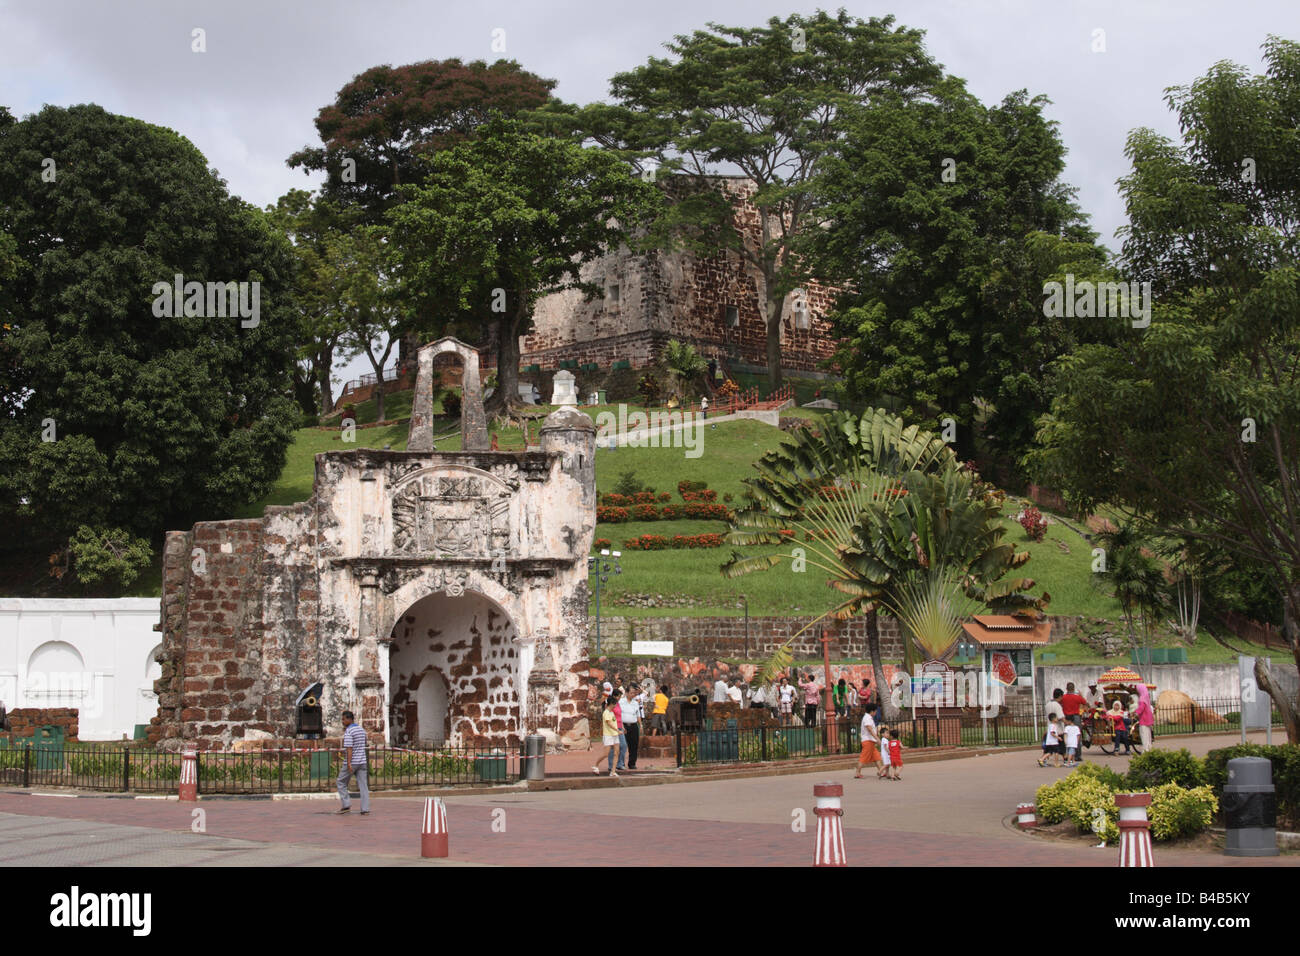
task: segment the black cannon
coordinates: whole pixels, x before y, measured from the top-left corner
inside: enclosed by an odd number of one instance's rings
[[[321,739],[324,734],[322,701],[323,685],[320,681],[300,692],[295,704],[296,716],[296,736],[306,739]]]
[[[706,704],[704,696],[697,694],[676,696],[670,698],[666,712],[667,723],[671,733],[679,729],[685,732],[699,731],[703,723]]]

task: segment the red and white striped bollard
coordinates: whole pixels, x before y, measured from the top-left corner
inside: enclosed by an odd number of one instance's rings
[[[842,813],[841,800],[843,793],[843,784],[830,782],[813,785],[816,802],[814,812],[817,818],[815,859],[814,866],[847,866],[842,824]]]
[[[449,852],[446,809],[441,797],[426,798],[424,809],[421,842],[421,856],[425,858],[448,858]]]
[[[1036,819],[1036,808],[1035,804],[1029,803],[1021,803],[1016,807],[1015,814],[1017,826],[1022,829],[1035,828],[1039,825]]]
[[[182,755],[181,770],[178,795],[180,801],[197,802],[197,752],[193,746],[187,746]]]
[[[1120,867],[1154,867],[1149,820],[1146,811],[1152,800],[1150,793],[1120,793],[1114,797],[1119,814],[1118,826],[1120,831]]]

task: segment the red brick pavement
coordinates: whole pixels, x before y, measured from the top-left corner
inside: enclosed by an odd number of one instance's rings
[[[495,806],[450,802],[448,806],[451,858],[471,862],[523,866],[586,866],[615,860],[632,852],[641,864],[659,866],[683,865],[806,866],[812,862],[815,821],[808,812],[808,832],[793,832],[789,825],[667,819],[510,806],[513,794],[502,793],[505,833],[493,831]],[[409,857],[418,857],[422,801],[404,798],[375,800],[372,814],[337,816],[334,801],[211,800],[202,802],[208,835],[255,841]],[[1118,851],[1043,840],[1008,831],[1004,839],[848,827],[845,831],[846,848],[851,865],[981,866],[986,865],[1053,866],[1115,866]],[[190,832],[193,806],[167,801],[102,798],[54,799],[18,794],[0,794],[0,812],[86,820]],[[1172,853],[1165,862],[1189,865],[1250,865],[1254,860],[1230,860],[1214,854]]]

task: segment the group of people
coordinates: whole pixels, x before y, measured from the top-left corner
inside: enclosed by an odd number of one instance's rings
[[[783,726],[790,726],[794,720],[796,703],[801,696],[803,703],[802,720],[803,726],[816,726],[824,688],[811,671],[802,677],[797,676],[798,688],[785,676],[780,677],[778,683],[753,690],[750,699],[750,706],[754,708],[768,707]],[[842,676],[831,688],[831,705],[837,719],[847,719],[851,711],[870,699],[869,680],[864,680],[860,691]],[[740,702],[739,689],[733,680],[730,687],[731,699]],[[719,702],[718,687],[727,688],[725,683],[720,679],[715,685],[714,702]],[[878,705],[872,700],[872,710],[878,710]]]
[[[602,686],[603,703],[601,720],[602,730],[602,745],[608,748],[607,767],[609,777],[618,777],[618,771],[636,770],[642,720],[648,718],[651,732],[666,733],[666,715],[669,702],[667,686],[663,686],[653,695],[633,684],[629,690],[622,685],[620,675],[615,673],[612,681],[605,681]],[[592,767],[593,773],[601,774],[599,759]]]
[[[1154,714],[1149,691],[1145,684],[1138,683],[1130,695],[1128,710],[1117,696],[1108,709],[1096,683],[1088,685],[1087,697],[1077,694],[1074,683],[1069,682],[1064,692],[1058,688],[1053,691],[1053,697],[1047,708],[1048,725],[1042,744],[1042,754],[1038,761],[1039,766],[1046,766],[1050,759],[1057,766],[1075,767],[1080,759],[1083,722],[1090,717],[1095,733],[1098,728],[1109,727],[1117,750],[1122,745],[1125,755],[1131,755],[1134,744],[1132,733],[1136,727],[1139,735],[1138,744],[1144,749],[1151,747],[1153,736]]]

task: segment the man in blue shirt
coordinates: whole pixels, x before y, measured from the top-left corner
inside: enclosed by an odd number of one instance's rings
[[[355,774],[358,784],[361,801],[361,815],[369,814],[369,792],[367,782],[367,762],[365,733],[354,721],[354,714],[350,711],[343,711],[342,720],[345,730],[343,737],[344,763],[337,781],[337,788],[343,806],[335,813],[344,814],[350,813],[350,803],[348,789],[351,776]]]

